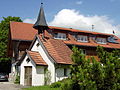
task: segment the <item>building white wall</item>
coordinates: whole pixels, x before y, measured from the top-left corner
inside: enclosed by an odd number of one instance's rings
[[[55,71],[55,66],[53,61],[51,61],[52,58],[47,55],[49,54],[45,52],[45,50],[42,45],[38,40],[37,38],[32,48],[31,47],[31,51],[35,51],[39,52],[44,61],[48,64],[48,71],[50,72],[51,76],[50,75],[51,80],[50,84],[63,79],[68,77],[69,75],[70,77],[70,69],[67,68],[67,76],[64,76],[64,68],[57,68]],[[21,68],[20,68],[21,70],[20,77],[21,75],[20,80],[20,84],[23,85],[24,85],[24,72],[25,74],[24,66],[32,66],[32,86],[44,85],[44,67],[40,66],[38,67],[37,65],[37,68],[35,64],[32,60],[28,63],[27,64],[26,59],[29,57],[27,56],[26,56],[21,64]],[[39,42],[39,46],[37,45]]]
[[[67,75],[68,76],[64,76],[64,68],[57,68],[56,71],[56,82],[69,77],[70,75],[70,69],[68,68],[66,69],[67,73],[66,71]]]
[[[40,45],[38,47],[36,46],[38,42],[38,39],[37,39],[34,44],[31,50],[32,51],[38,51],[43,59],[48,65],[48,70],[51,74],[51,83],[55,82],[56,81],[55,78],[56,80],[55,75],[55,68],[54,63],[53,63],[45,52],[45,51],[42,46],[40,42]]]
[[[38,67],[34,68],[34,70],[32,74],[33,74],[32,77],[33,78],[32,81],[33,79],[32,86],[37,86],[44,85],[44,67],[42,66],[36,66]]]
[[[35,86],[44,85],[44,67],[42,66],[39,67],[37,66],[36,65],[31,59],[30,62],[28,62],[25,60],[29,57],[26,55],[26,56],[21,64],[20,71],[21,71],[20,74],[20,83],[21,85],[25,85],[24,79],[25,77],[24,78],[25,74],[25,68],[23,67],[28,66],[32,66],[32,86]]]

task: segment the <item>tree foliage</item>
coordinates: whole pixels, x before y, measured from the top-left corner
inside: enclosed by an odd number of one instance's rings
[[[120,59],[119,54],[120,56],[120,51],[116,50],[112,51],[114,52],[109,52],[105,51],[103,47],[98,46],[97,48],[98,56],[100,59],[99,63],[94,57],[91,57],[91,59],[86,59],[85,55],[81,53],[83,51],[75,47],[73,47],[73,50],[72,59],[74,63],[71,67],[71,70],[72,90],[120,90]]]
[[[14,21],[21,22],[23,21],[19,18],[21,17],[13,17],[9,16],[5,18],[4,16],[3,19],[0,24],[0,61],[5,61],[10,59],[7,57],[7,50],[8,38],[8,34],[10,27],[10,21]]]

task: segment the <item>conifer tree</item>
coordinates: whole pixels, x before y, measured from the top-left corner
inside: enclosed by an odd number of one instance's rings
[[[100,60],[100,61],[95,60],[94,56],[93,58],[92,56],[91,59],[86,59],[84,53],[83,55],[82,50],[77,49],[79,48],[73,47],[73,50],[72,59],[74,63],[71,67],[71,76],[72,84],[73,88],[71,89],[76,90],[120,90],[120,51],[118,50],[114,50],[111,52],[109,52],[105,51],[103,47],[98,46],[97,49],[98,56]]]

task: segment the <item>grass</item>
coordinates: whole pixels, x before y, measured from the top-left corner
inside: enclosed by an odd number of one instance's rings
[[[50,86],[34,86],[32,87],[22,89],[25,90],[60,90],[60,88],[50,88]]]

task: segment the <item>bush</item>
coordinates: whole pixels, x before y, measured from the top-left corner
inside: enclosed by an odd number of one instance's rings
[[[20,84],[20,76],[16,75],[16,78],[14,83],[16,84]]]
[[[53,83],[49,86],[52,88],[60,88],[61,86],[61,82],[58,81],[58,82]]]
[[[61,89],[64,90],[73,90],[73,84],[71,79],[67,78],[68,79],[64,79],[62,82],[64,83],[61,84]],[[64,81],[65,82],[63,82],[63,81]]]

